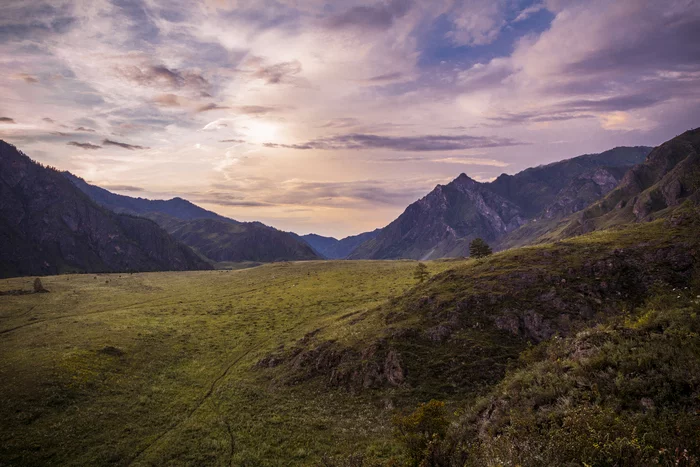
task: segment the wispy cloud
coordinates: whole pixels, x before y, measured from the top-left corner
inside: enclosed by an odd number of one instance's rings
[[[114,146],[129,150],[141,150],[150,149],[147,147],[136,145],[129,144],[121,142],[114,141],[112,140],[106,139],[101,142],[105,146]]]
[[[77,147],[88,150],[101,149],[102,147],[103,146],[96,145],[89,143],[78,142],[74,141],[71,141],[65,144]]]
[[[444,151],[512,146],[526,144],[510,138],[460,135],[383,136],[370,134],[360,134],[352,133],[313,140],[302,144],[284,144],[266,143],[265,147],[276,148],[337,150],[342,149],[363,150],[361,149],[389,149],[399,151]]]

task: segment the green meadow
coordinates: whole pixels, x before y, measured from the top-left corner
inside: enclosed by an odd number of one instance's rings
[[[414,261],[331,261],[270,264],[243,270],[162,273],[65,275],[41,278],[48,294],[0,295],[0,418],[0,465],[305,465],[317,463],[322,457],[351,455],[358,447],[384,458],[399,450],[391,436],[392,403],[386,399],[388,392],[355,394],[343,389],[331,390],[317,380],[295,385],[276,377],[274,370],[260,370],[255,364],[266,355],[286,348],[320,328],[326,337],[344,341],[383,323],[369,319],[353,325],[351,317],[380,305],[416,286]],[[0,291],[31,289],[33,278],[0,280]],[[456,261],[427,262],[431,275],[455,266]]]

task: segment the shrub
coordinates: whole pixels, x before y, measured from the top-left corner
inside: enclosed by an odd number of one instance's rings
[[[396,415],[393,420],[395,436],[406,448],[412,466],[418,466],[427,458],[431,457],[431,451],[444,439],[449,423],[446,416],[445,403],[441,401],[431,400],[430,402],[421,404],[414,412],[406,416]]]

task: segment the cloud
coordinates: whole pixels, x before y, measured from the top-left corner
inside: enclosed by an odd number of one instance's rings
[[[270,113],[274,112],[279,109],[273,107],[267,106],[253,105],[247,105],[241,106],[236,108],[236,110],[243,114],[252,115],[261,115]]]
[[[225,106],[220,106],[214,103],[210,103],[204,105],[197,108],[197,112],[205,112],[213,110],[221,110],[228,109],[231,107]]]
[[[163,65],[122,65],[116,67],[117,72],[124,78],[140,86],[148,87],[158,89],[181,89],[185,88],[202,92],[208,89],[210,86],[209,82],[198,72],[194,70],[186,70],[182,71],[175,69],[171,69]]]
[[[474,46],[490,44],[497,38],[506,23],[505,18],[508,2],[504,0],[463,0],[456,3],[449,15],[454,28],[444,35],[457,45],[464,46]]]
[[[96,145],[89,143],[85,143],[73,141],[71,141],[65,144],[73,146],[88,150],[101,149],[102,147],[103,146]]]
[[[330,120],[324,124],[319,127],[321,128],[344,128],[353,127],[359,125],[360,121],[356,118],[350,118],[347,117],[343,118],[337,118]]]
[[[246,141],[242,139],[226,139],[224,140],[220,140],[220,142],[227,143],[245,143]]]
[[[419,162],[442,163],[468,165],[498,167],[506,167],[510,165],[509,163],[499,160],[493,159],[489,159],[467,156],[455,156],[431,158],[427,158],[418,156],[412,157],[384,158],[376,160],[377,162],[394,163]]]
[[[183,104],[181,103],[182,99],[181,97],[171,93],[166,94],[162,94],[158,95],[153,98],[153,102],[157,105],[167,107],[179,107]]]
[[[17,77],[30,84],[34,84],[39,83],[39,79],[32,75],[25,73],[21,73],[17,75]]]
[[[75,131],[84,132],[96,133],[96,130],[89,128],[81,126],[75,129]]]
[[[142,150],[149,149],[151,148],[135,145],[133,145],[125,143],[113,141],[113,140],[106,139],[101,143],[105,146],[115,146],[123,148],[129,150]]]
[[[0,117],[0,123],[5,123],[14,124],[16,123],[14,119],[13,118],[5,117]]]
[[[107,190],[113,191],[134,192],[143,192],[146,190],[140,187],[129,185],[118,185],[102,184],[101,187]]]
[[[354,150],[369,149],[389,149],[399,151],[443,151],[512,146],[526,144],[510,138],[502,137],[492,137],[461,135],[452,136],[448,135],[395,136],[384,136],[369,134],[353,134],[339,135],[314,140],[301,144],[294,144],[290,145],[269,143],[264,144],[265,147],[274,148],[303,149],[320,149],[327,150],[350,149]]]
[[[253,65],[256,67],[252,73],[253,78],[264,80],[266,84],[276,84],[292,82],[292,78],[302,72],[302,64],[297,60],[275,63],[270,65],[264,64],[264,61],[258,57],[256,57],[248,61],[249,65]]]
[[[386,29],[392,26],[394,21],[404,16],[410,9],[412,1],[408,0],[392,0],[385,3],[379,3],[372,5],[361,5],[353,7],[337,15],[331,17],[327,22],[328,28],[357,28],[371,30],[381,30]]]
[[[542,3],[536,3],[524,9],[523,9],[513,21],[515,23],[525,20],[534,14],[546,8],[546,6]]]

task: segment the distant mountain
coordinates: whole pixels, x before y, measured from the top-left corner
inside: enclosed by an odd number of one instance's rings
[[[332,237],[326,237],[315,234],[310,234],[298,236],[313,248],[319,254],[328,259],[345,259],[349,255],[361,244],[377,236],[382,229],[375,229],[374,231],[362,233],[357,235],[346,237],[340,240]]]
[[[621,147],[599,154],[586,155],[526,170],[515,175],[501,175],[491,183],[478,183],[464,174],[446,185],[439,185],[425,197],[409,206],[401,216],[380,231],[376,237],[360,245],[349,255],[349,259],[383,259],[408,258],[424,260],[444,257],[468,255],[468,243],[476,236],[494,244],[528,223],[535,223],[538,227],[551,225],[553,221],[577,212],[603,196],[615,187],[627,170],[644,159],[652,149],[647,147]],[[542,231],[533,229],[532,235],[536,237]],[[526,241],[530,236],[519,239]]]
[[[56,170],[38,164],[6,142],[0,140],[0,277],[52,274],[68,272],[110,272],[211,269],[210,265],[201,259],[188,247],[177,242],[152,220],[112,212],[97,205]]]
[[[89,183],[66,171],[64,175],[82,191],[102,206],[116,212],[127,213],[151,219],[161,226],[176,239],[182,242],[213,262],[241,262],[245,261],[264,262],[306,260],[321,259],[307,243],[286,232],[280,231],[259,222],[239,222],[204,209],[182,198],[175,198],[168,200],[152,200],[119,195]]]
[[[268,262],[306,260],[316,260],[321,258],[309,245],[290,234],[270,227],[258,222],[243,223],[237,222],[233,223],[209,218],[184,221],[158,213],[144,214],[162,226],[176,239],[190,246],[201,254],[213,261],[220,262]]]
[[[116,194],[98,186],[89,184],[83,179],[67,171],[62,173],[92,199],[102,206],[115,212],[137,215],[152,213],[160,213],[181,220],[204,219],[213,219],[238,224],[235,220],[228,218],[202,208],[184,199],[178,197],[167,200],[153,200],[142,198],[137,198]]]
[[[668,215],[686,199],[700,201],[700,127],[684,133],[654,149],[642,164],[637,165],[626,173],[617,187],[600,200],[568,219],[565,226],[560,231],[560,237],[568,237],[627,223],[651,220],[659,216]]]

